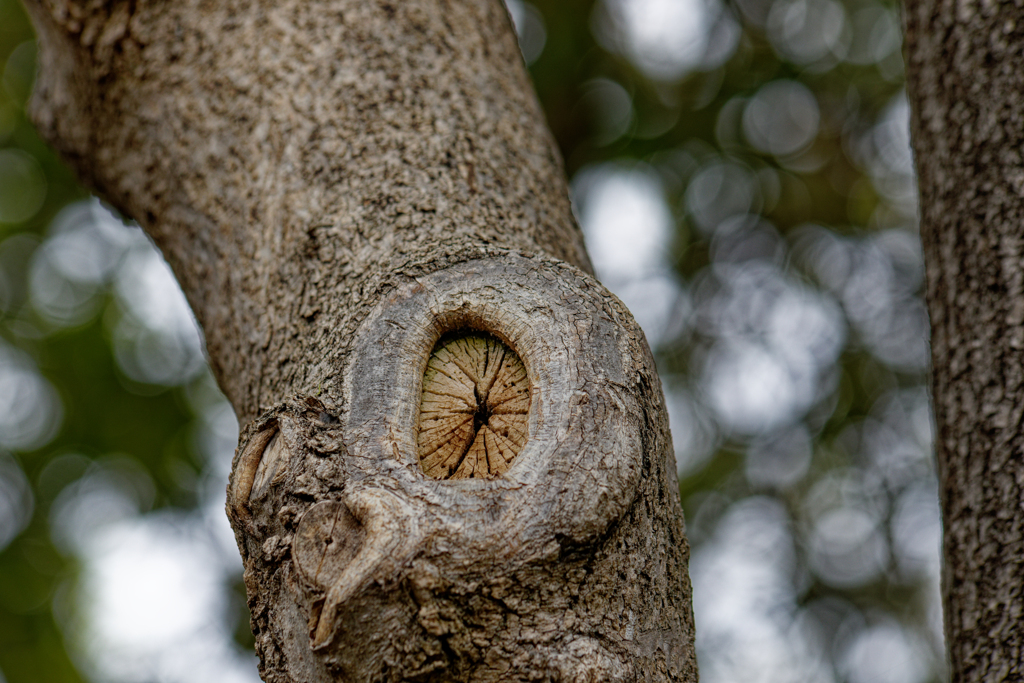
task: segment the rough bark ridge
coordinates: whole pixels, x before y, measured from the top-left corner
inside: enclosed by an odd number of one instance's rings
[[[1021,154],[1024,138],[1024,11],[1019,4],[996,4],[974,0],[914,0],[905,9],[908,83],[912,108],[912,133],[920,185],[921,225],[928,274],[927,293],[932,326],[933,390],[944,523],[944,609],[952,680],[960,682],[1018,680],[1024,678],[1024,574],[1021,563],[1024,553],[1024,369],[1021,355],[1024,344],[1024,167]]]
[[[144,2],[129,0],[29,0],[39,39],[41,69],[31,109],[39,127],[90,184],[126,214],[138,220],[168,257],[205,331],[211,366],[244,425],[229,488],[229,511],[243,556],[262,675],[267,681],[606,681],[696,681],[686,544],[660,385],[643,335],[616,299],[594,281],[570,210],[563,173],[521,61],[506,11],[498,0],[295,0]],[[434,479],[424,472],[417,457],[424,373],[437,340],[469,330],[497,338],[520,358],[530,380],[526,439],[507,471],[471,479]]]

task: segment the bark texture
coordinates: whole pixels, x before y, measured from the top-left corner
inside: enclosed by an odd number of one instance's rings
[[[228,497],[248,567],[247,582],[265,664],[286,669],[290,680],[636,681],[695,680],[692,628],[682,537],[659,381],[641,333],[619,302],[573,267],[555,260],[496,254],[408,280],[385,297],[358,331],[338,422],[333,405],[311,398],[285,401],[251,426],[244,435]],[[422,379],[435,343],[447,332],[466,329],[487,331],[516,351],[532,379],[529,438],[510,469],[501,477],[437,480],[424,473],[417,453]]]
[[[944,609],[952,680],[957,682],[1021,680],[1024,676],[1024,495],[1024,238],[1024,63],[1024,11],[1019,4],[995,4],[978,0],[911,0],[905,7],[907,66],[912,115],[912,134],[920,185],[921,229],[927,268],[927,294],[932,326],[933,390],[944,525]]]
[[[595,282],[569,204],[563,172],[526,75],[507,15],[499,0],[202,0],[169,3],[128,0],[30,0],[42,65],[31,110],[41,130],[95,189],[145,228],[170,261],[205,333],[211,366],[244,425],[228,491],[228,509],[242,552],[262,676],[269,681],[696,681],[686,543],[660,384],[644,336],[618,301]],[[450,479],[428,476],[421,463],[425,372],[439,341],[473,332],[499,341],[521,361],[529,387],[525,437],[509,465]],[[494,408],[474,377],[474,435],[492,423]]]
[[[493,0],[346,1],[306,0],[139,2],[132,0],[30,0],[28,4],[39,38],[40,70],[31,110],[39,128],[90,185],[145,228],[172,265],[203,329],[214,373],[244,422],[289,393],[337,390],[349,338],[395,273],[494,245],[530,253],[546,253],[590,271],[582,240],[573,220],[560,161],[536,101],[503,5]]]

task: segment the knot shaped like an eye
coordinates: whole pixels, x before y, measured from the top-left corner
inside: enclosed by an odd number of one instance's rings
[[[527,440],[530,390],[526,369],[517,354],[497,338],[481,333],[473,332],[443,339],[435,346],[424,375],[418,438],[418,456],[424,472],[435,479],[454,479],[496,477],[507,471]]]

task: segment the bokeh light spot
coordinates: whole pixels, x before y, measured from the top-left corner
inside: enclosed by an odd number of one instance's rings
[[[746,105],[743,114],[743,130],[750,143],[756,148],[766,153],[781,157],[797,153],[812,142],[818,131],[820,116],[818,107],[814,96],[807,87],[795,81],[777,80],[764,85]]]

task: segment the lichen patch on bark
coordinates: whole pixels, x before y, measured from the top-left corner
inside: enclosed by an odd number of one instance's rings
[[[418,456],[424,472],[435,479],[452,479],[496,477],[507,471],[527,441],[530,389],[526,369],[517,354],[496,338],[479,333],[472,333],[439,342],[431,356],[424,376],[418,435]]]

